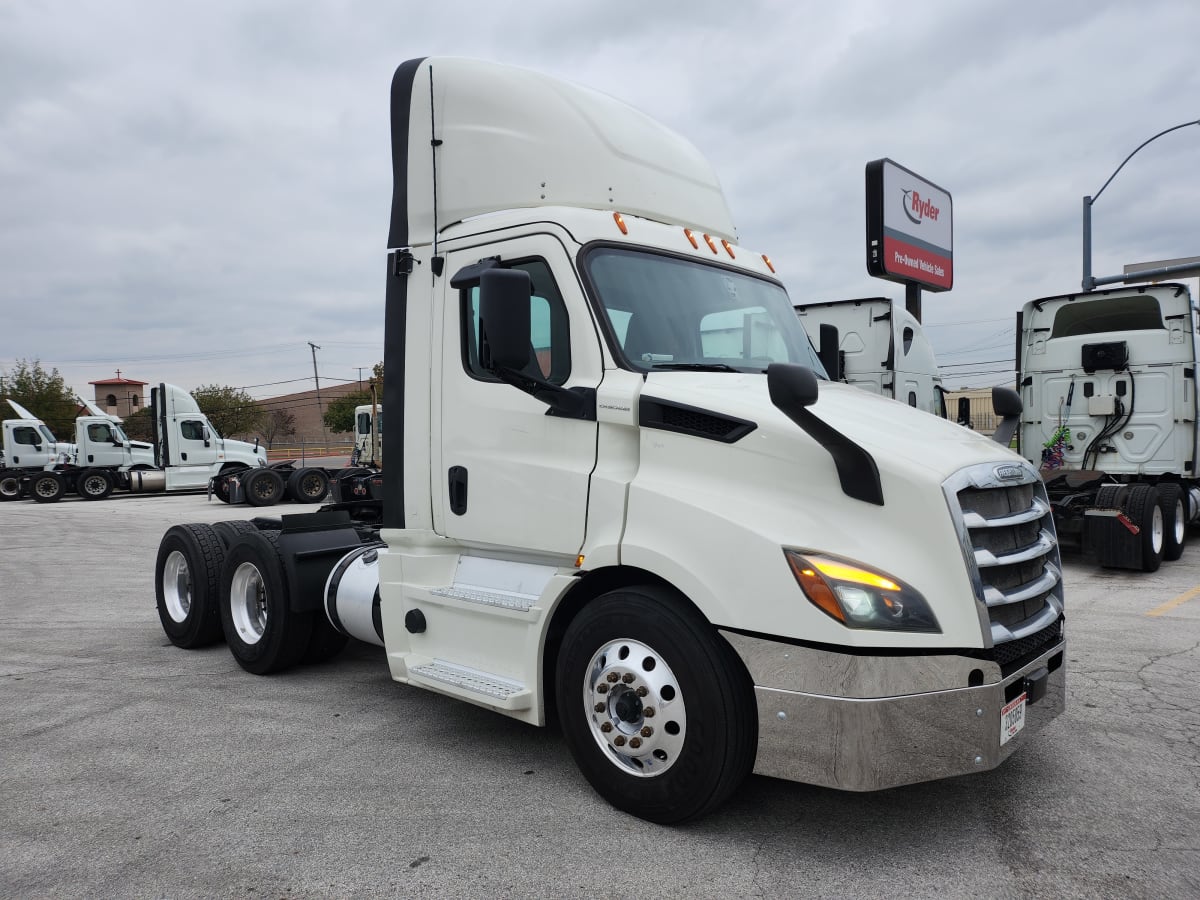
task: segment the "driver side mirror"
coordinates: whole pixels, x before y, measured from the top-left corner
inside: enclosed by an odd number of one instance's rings
[[[530,359],[530,338],[531,322],[530,301],[532,286],[529,274],[523,270],[507,269],[490,269],[481,273],[479,298],[481,338],[486,338],[486,354],[481,354],[481,362],[490,372],[505,369],[520,372],[528,366]]]
[[[205,425],[202,430],[202,436],[205,448],[210,446],[212,433],[209,427]]]

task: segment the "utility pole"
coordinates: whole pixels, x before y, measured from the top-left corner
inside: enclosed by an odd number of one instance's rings
[[[318,345],[310,341],[308,343],[311,349],[313,362],[314,374],[314,381],[316,389],[316,396],[318,407],[318,413],[321,424],[323,443],[327,445],[327,434],[323,417],[323,407],[321,401],[319,385],[319,379],[317,369],[316,350],[321,349]]]
[[[362,372],[364,367],[357,367],[358,371],[358,389],[360,392],[363,390],[362,383]]]

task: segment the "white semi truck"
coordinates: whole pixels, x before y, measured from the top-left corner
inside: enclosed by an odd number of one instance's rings
[[[71,461],[75,457],[76,446],[67,442],[60,442],[45,423],[10,397],[7,402],[19,418],[4,420],[0,428],[0,501],[9,501],[21,498],[22,494],[21,478],[25,475]]]
[[[384,404],[392,411],[390,461],[383,473],[383,523],[376,531],[328,509],[271,522],[174,525],[160,543],[155,576],[160,621],[174,644],[190,648],[223,637],[241,667],[260,675],[333,654],[350,636],[383,647],[392,678],[541,726],[555,713],[582,774],[613,806],[649,820],[672,824],[702,815],[724,801],[750,771],[849,790],[873,790],[994,768],[1063,709],[1066,668],[1063,591],[1053,520],[1035,467],[991,441],[897,403],[827,380],[769,259],[740,245],[716,174],[691,144],[641,113],[602,94],[521,69],[459,59],[426,58],[401,64],[392,83],[394,185],[386,299]]]
[[[831,378],[946,418],[945,394],[932,345],[917,318],[885,296],[798,304],[794,308],[816,345],[826,371]]]
[[[1104,566],[1156,571],[1163,560],[1176,560],[1183,554],[1188,524],[1200,517],[1200,482],[1197,478],[1197,366],[1195,313],[1188,289],[1182,283],[1134,286],[1042,298],[1025,304],[1016,321],[1018,377],[1024,408],[1019,433],[1019,448],[1027,460],[1039,468],[1046,483],[1059,534]]]
[[[380,404],[366,404],[355,407],[355,445],[351,461],[352,465],[362,464],[381,468],[383,448],[383,410]]]
[[[91,405],[92,415],[76,419],[76,445],[68,458],[38,471],[24,473],[20,479],[25,493],[38,502],[56,502],[71,491],[91,500],[106,499],[115,489],[136,492],[204,490],[214,474],[266,466],[266,450],[242,441],[226,439],[218,435],[189,392],[174,385],[161,384],[151,390],[153,445],[128,440],[117,420]]]

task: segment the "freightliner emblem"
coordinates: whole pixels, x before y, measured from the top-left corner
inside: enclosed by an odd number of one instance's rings
[[[1017,480],[1024,478],[1024,468],[1014,465],[1002,465],[995,468],[994,473],[996,478],[1000,480]]]

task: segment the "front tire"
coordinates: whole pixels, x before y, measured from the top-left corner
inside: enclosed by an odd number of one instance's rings
[[[637,817],[663,824],[675,824],[702,816],[724,802],[752,769],[757,743],[757,707],[750,679],[737,656],[711,625],[670,590],[649,586],[637,586],[609,592],[587,605],[568,626],[559,655],[556,676],[557,707],[566,741],[579,768],[596,791],[614,806]]]
[[[290,609],[290,600],[278,546],[277,533],[260,532],[240,536],[229,548],[221,574],[220,603],[221,619],[227,643],[237,662],[247,671],[261,675],[283,670],[299,662],[307,650],[313,627],[313,613],[299,613]]]
[[[219,581],[224,554],[222,543],[212,526],[205,524],[183,524],[170,527],[160,543],[155,568],[156,600],[161,626],[172,643],[183,649],[193,649],[211,644],[220,639],[222,634],[219,607]]]

